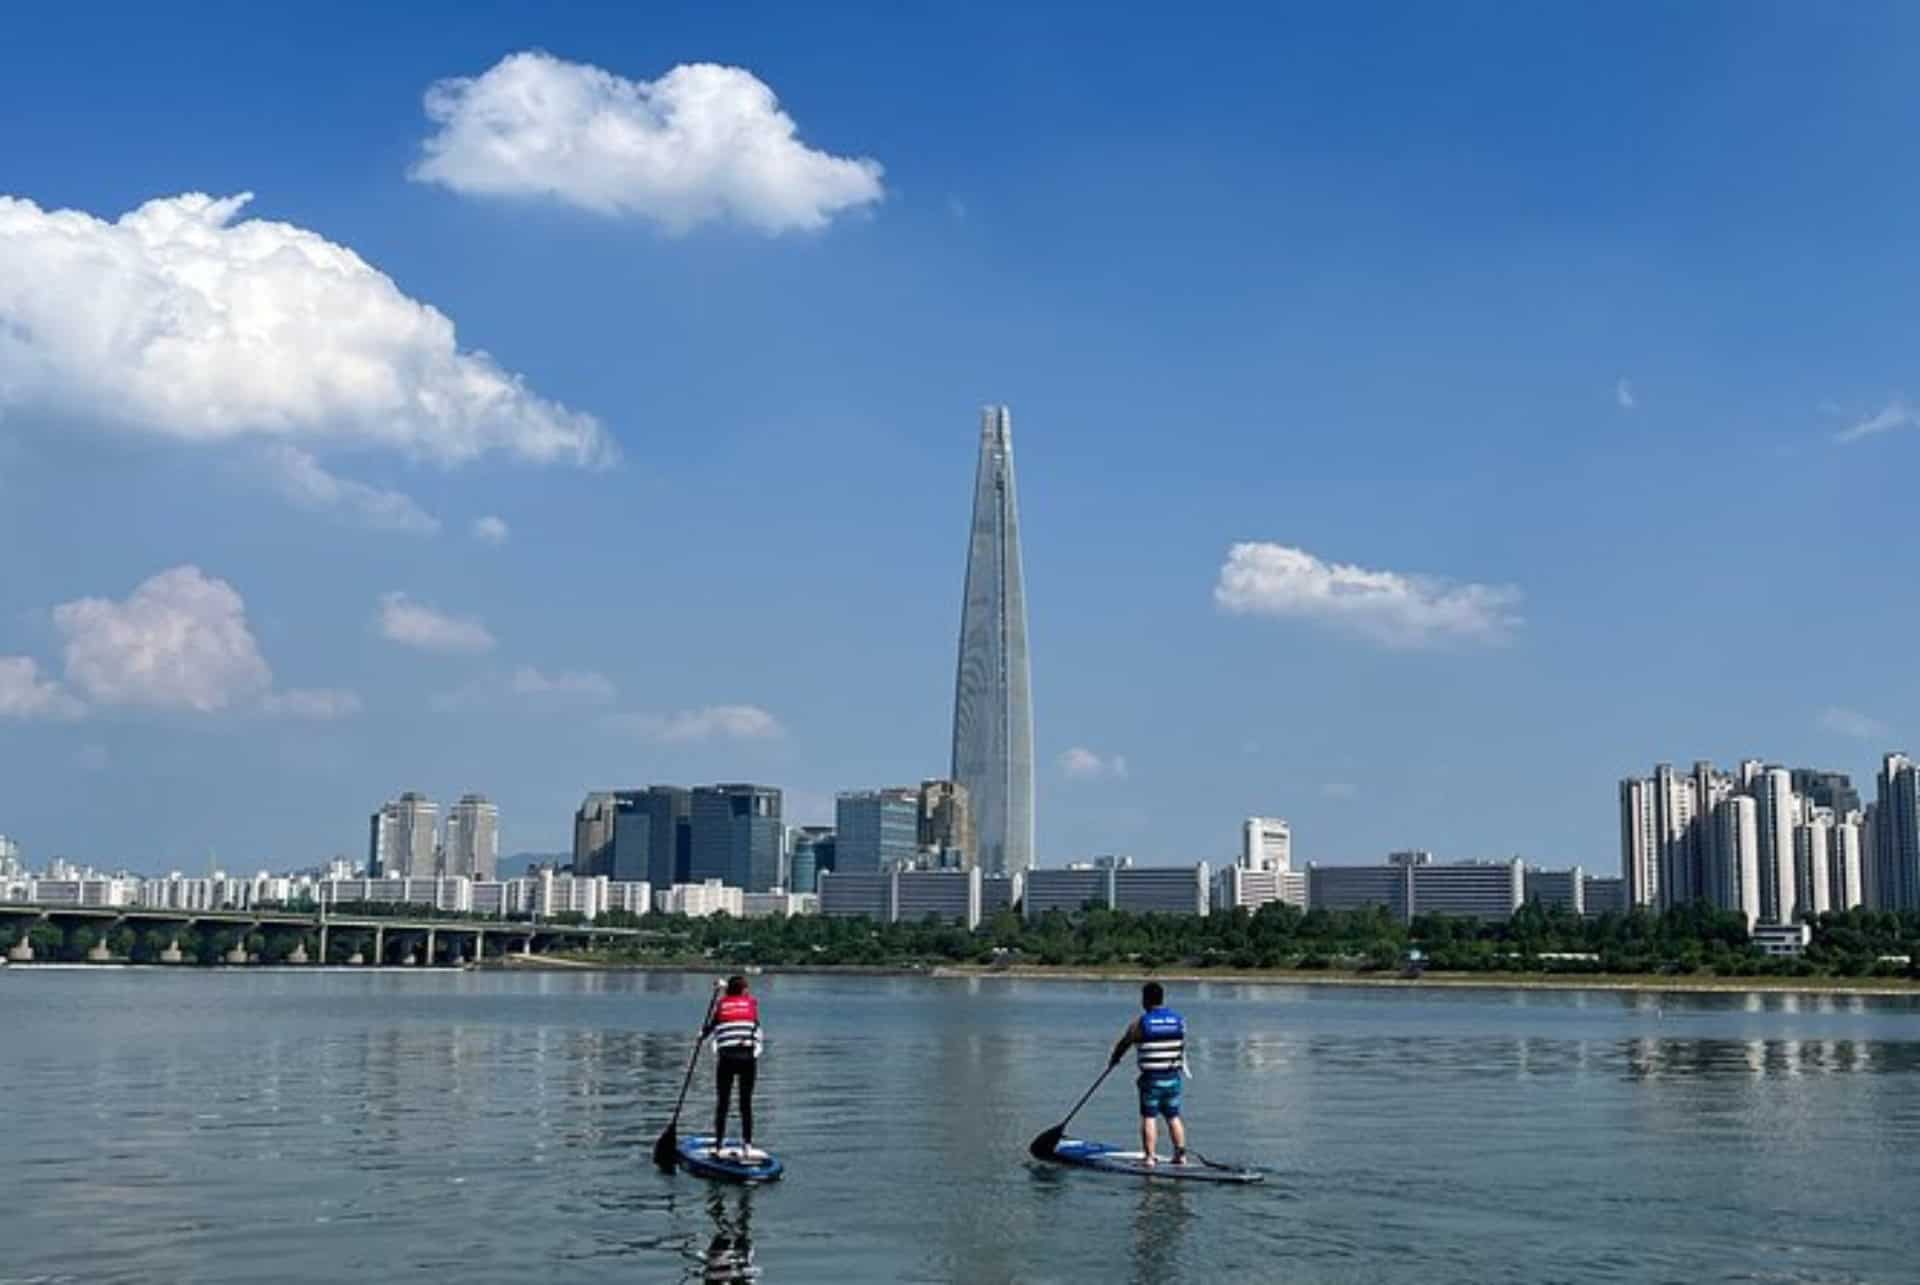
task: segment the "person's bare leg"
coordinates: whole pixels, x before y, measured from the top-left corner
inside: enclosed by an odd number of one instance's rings
[[[1169,1133],[1174,1149],[1174,1159],[1176,1163],[1186,1163],[1186,1134],[1182,1117],[1174,1117],[1169,1120]]]
[[[1141,1134],[1144,1163],[1150,1166],[1156,1163],[1155,1153],[1157,1142],[1157,1119],[1153,1116],[1143,1116],[1141,1122]]]

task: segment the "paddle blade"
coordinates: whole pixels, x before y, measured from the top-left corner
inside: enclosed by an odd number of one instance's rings
[[[1065,1124],[1055,1126],[1035,1137],[1029,1145],[1029,1152],[1034,1158],[1045,1161],[1053,1159],[1057,1148],[1064,1135]]]
[[[657,1140],[653,1149],[653,1161],[660,1168],[670,1170],[676,1167],[678,1158],[676,1125],[670,1124]]]

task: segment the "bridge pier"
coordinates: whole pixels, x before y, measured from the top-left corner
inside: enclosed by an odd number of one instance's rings
[[[484,961],[484,929],[476,929],[474,944],[474,961],[478,963]]]
[[[376,925],[375,930],[374,953],[374,962],[377,966],[385,963],[384,942],[384,925]]]
[[[328,960],[328,927],[323,917],[318,928],[318,962],[324,965]]]
[[[425,955],[424,963],[428,967],[433,967],[436,961],[436,930],[430,927],[426,932]]]
[[[181,964],[184,960],[184,955],[180,948],[177,936],[170,939],[170,944],[160,953],[159,960],[162,964]]]
[[[35,958],[32,946],[27,937],[23,935],[18,942],[8,949],[7,956],[9,962],[20,963],[32,962]]]

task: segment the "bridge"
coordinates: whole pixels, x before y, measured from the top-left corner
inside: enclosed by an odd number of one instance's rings
[[[526,957],[562,946],[591,947],[620,940],[644,940],[660,934],[640,929],[521,920],[368,915],[335,911],[255,910],[191,910],[0,903],[0,942],[8,942],[7,960],[30,963],[36,958],[30,935],[35,924],[52,924],[64,934],[80,926],[97,930],[86,958],[99,963],[115,959],[107,940],[119,928],[157,930],[169,936],[169,944],[154,956],[157,963],[184,963],[181,936],[211,928],[223,941],[231,939],[219,955],[228,964],[258,962],[261,953],[248,948],[250,938],[280,943],[284,962],[295,964],[336,962],[351,965],[413,964],[457,966],[486,960],[491,942],[495,958],[514,952]]]

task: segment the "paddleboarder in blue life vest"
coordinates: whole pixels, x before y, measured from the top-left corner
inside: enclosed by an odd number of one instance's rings
[[[758,1060],[764,1046],[757,1001],[749,992],[746,977],[736,974],[723,983],[716,979],[715,991],[724,990],[712,1010],[701,1037],[711,1037],[716,1056],[716,1080],[717,1098],[713,1134],[717,1156],[752,1161],[764,1160],[765,1154],[752,1146],[753,1120],[752,1107]],[[730,1099],[737,1084],[739,1097],[742,1148],[721,1150],[725,1138]]]
[[[1187,1164],[1187,1139],[1181,1112],[1185,1068],[1185,1022],[1179,1013],[1166,1006],[1163,986],[1150,980],[1142,988],[1143,1013],[1130,1023],[1113,1050],[1109,1066],[1119,1065],[1129,1047],[1136,1049],[1143,1164],[1156,1166],[1157,1118],[1165,1117],[1173,1149],[1173,1164]]]

